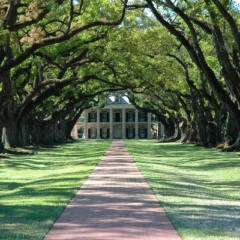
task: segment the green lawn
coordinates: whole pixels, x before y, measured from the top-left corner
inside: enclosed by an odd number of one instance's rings
[[[240,160],[239,153],[223,153],[219,151],[197,147],[193,145],[186,145],[171,143],[162,144],[149,140],[125,140],[124,142],[133,158],[140,169],[173,223],[177,229],[182,239],[216,239],[220,240],[235,239],[240,239]]]
[[[63,210],[105,153],[111,142],[109,139],[105,141],[81,141],[74,143],[70,143],[63,146],[57,146],[57,148],[36,150],[40,154],[36,155],[0,155],[0,239],[30,239],[35,240],[42,239]]]

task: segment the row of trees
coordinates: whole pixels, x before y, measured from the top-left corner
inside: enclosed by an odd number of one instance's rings
[[[160,122],[163,116],[167,116],[167,121],[162,123],[164,123],[169,137],[175,132],[174,136],[171,140],[181,139],[182,142],[198,142],[202,145],[225,143],[226,151],[236,150],[240,148],[240,122],[239,124],[240,111],[239,107],[240,101],[239,94],[240,72],[239,63],[240,53],[239,8],[233,1],[203,0],[205,1],[155,1],[147,0],[138,2],[131,7],[136,9],[143,8],[147,8],[156,19],[174,39],[169,39],[168,44],[171,44],[171,49],[164,47],[162,53],[165,58],[165,64],[161,61],[155,61],[153,66],[161,76],[156,82],[152,82],[152,86],[145,92],[145,96],[141,96],[133,95],[132,97],[136,105],[140,107],[150,109],[157,114]],[[157,60],[158,56],[154,50],[152,53],[147,53],[149,57]],[[158,34],[162,34],[165,31],[161,30]],[[145,104],[138,104],[144,100]]]
[[[30,144],[43,144],[63,141],[69,138],[72,128],[84,109],[92,106],[95,97],[107,91],[114,91],[123,89],[120,85],[114,84],[110,86],[104,78],[106,74],[102,72],[92,71],[93,63],[97,60],[93,53],[104,50],[92,44],[104,38],[113,30],[111,26],[117,26],[122,22],[125,15],[126,3],[102,1],[101,4],[97,1],[65,1],[61,0],[43,1],[1,1],[0,10],[1,29],[0,54],[0,75],[1,79],[0,92],[0,136],[2,136],[2,128],[4,137],[0,139],[0,148],[21,146]],[[104,16],[108,13],[108,21]]]
[[[0,135],[3,128],[3,142],[0,137],[0,149],[4,152],[4,146],[13,147],[31,144],[43,144],[64,141],[69,138],[71,130],[83,110],[95,104],[104,104],[103,100],[109,92],[120,91],[125,92],[135,106],[144,111],[151,111],[164,124],[169,141],[180,140],[184,142],[197,142],[203,145],[223,143],[228,151],[240,148],[239,128],[240,78],[239,58],[240,54],[240,42],[238,26],[239,12],[234,2],[223,0],[177,1],[141,0],[128,2],[120,0],[108,1],[71,0],[29,1],[12,0],[0,3],[0,18],[1,22],[0,35]]]

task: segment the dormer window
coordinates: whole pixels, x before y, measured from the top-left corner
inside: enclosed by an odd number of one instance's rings
[[[120,103],[120,96],[115,96],[115,103]]]

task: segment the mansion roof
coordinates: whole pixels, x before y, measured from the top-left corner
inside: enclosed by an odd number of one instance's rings
[[[125,96],[120,96],[120,97],[116,99],[116,96],[110,96],[109,98],[108,96],[107,104],[130,104],[131,106],[131,103],[130,103],[128,98]]]

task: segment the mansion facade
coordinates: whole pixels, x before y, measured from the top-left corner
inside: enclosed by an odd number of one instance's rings
[[[84,118],[76,124],[73,130],[73,137],[78,138],[77,133],[77,126],[84,126],[84,138],[87,139],[149,139],[153,138],[153,134],[151,128],[153,119],[150,113],[142,112],[138,110],[129,102],[127,97],[122,97],[117,98],[113,96],[108,98],[108,103],[105,107],[100,109],[98,108],[86,109],[84,112]],[[162,137],[164,133],[163,127],[161,123],[153,122],[158,125],[155,135],[157,137]]]

